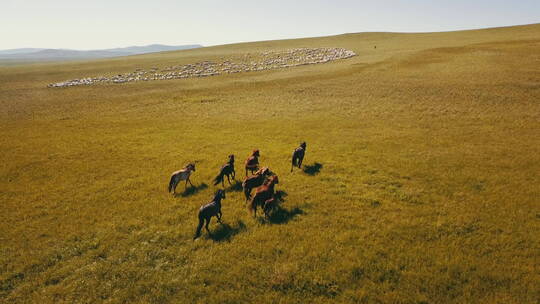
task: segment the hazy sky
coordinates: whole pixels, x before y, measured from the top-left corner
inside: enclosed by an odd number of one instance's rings
[[[0,0],[0,49],[28,47],[89,49],[117,47],[157,43],[174,45],[187,44],[213,45],[237,42],[330,35],[351,32],[380,31],[414,32],[422,31],[440,31],[535,23],[540,22],[540,0],[417,0],[399,1],[383,0],[371,1],[327,0],[278,1],[232,0],[227,1],[193,0],[189,1],[169,0]]]

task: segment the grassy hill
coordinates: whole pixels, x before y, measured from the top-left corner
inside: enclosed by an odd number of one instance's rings
[[[443,33],[362,33],[316,38],[248,43],[92,61],[0,67],[0,269],[0,303],[86,303],[236,303],[240,302],[327,303],[539,303],[540,291],[540,24],[526,26]],[[76,78],[233,57],[249,53],[300,47],[344,47],[359,54],[349,59],[282,70],[234,74],[205,78],[52,89],[45,88],[50,83]],[[261,149],[261,162],[279,175],[283,209],[267,221],[249,216],[237,185],[229,188],[223,204],[224,224],[211,223],[212,238],[206,234],[193,242],[198,207],[208,202],[217,188],[210,183],[229,154],[237,155],[237,176],[243,177],[243,162],[253,148]],[[166,192],[170,173],[193,161],[198,164],[192,180],[196,187],[175,197]],[[289,173],[291,151],[304,139],[308,143],[304,171]]]

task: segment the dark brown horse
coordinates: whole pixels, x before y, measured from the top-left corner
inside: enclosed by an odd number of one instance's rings
[[[224,176],[228,176],[227,177],[229,184],[231,184],[230,177],[231,175],[234,181],[235,177],[234,160],[234,155],[230,154],[232,155],[229,155],[229,160],[227,164],[223,165],[218,176],[215,177],[214,181],[214,185],[218,185],[221,181],[223,187],[224,185]]]
[[[291,172],[293,171],[293,167],[296,167],[301,168],[306,149],[306,142],[302,142],[299,147],[294,150],[292,157],[292,161]]]
[[[269,178],[269,180],[257,189],[255,194],[252,199],[252,200],[248,207],[250,211],[253,212],[256,218],[256,214],[257,206],[263,207],[265,202],[272,198],[274,195],[274,189],[275,185],[279,183],[278,176],[274,175]]]
[[[252,152],[251,156],[247,159],[245,163],[246,177],[248,176],[248,169],[251,173],[252,174],[259,169],[259,164],[258,157],[260,156],[259,151],[258,149]]]
[[[247,202],[251,196],[251,193],[252,189],[261,186],[264,182],[267,176],[272,175],[272,172],[266,167],[264,167],[260,169],[253,175],[245,178],[242,184],[243,189],[246,199]]]
[[[200,208],[198,213],[199,223],[194,236],[194,239],[198,238],[200,235],[202,227],[205,221],[206,221],[205,227],[208,234],[211,234],[208,228],[210,221],[213,216],[216,216],[219,223],[221,223],[222,212],[221,211],[221,200],[225,198],[225,190],[219,189],[216,193],[212,201],[205,205]]]

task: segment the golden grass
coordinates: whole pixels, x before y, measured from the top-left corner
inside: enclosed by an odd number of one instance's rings
[[[250,43],[87,62],[26,65],[0,68],[0,203],[0,302],[74,303],[191,302],[220,303],[256,302],[313,303],[339,302],[426,303],[538,303],[540,299],[540,106],[540,25],[460,32],[419,34],[367,33],[318,38]],[[57,89],[46,89],[48,83],[89,75],[187,63],[253,52],[296,47],[343,47],[354,51],[360,56],[331,63],[284,70],[247,73],[206,78]],[[209,200],[216,188],[210,182],[231,152],[238,156],[237,174],[243,176],[241,164],[255,146],[261,150],[261,162],[279,175],[283,209],[269,222],[254,219],[247,214],[241,192],[230,190],[223,203],[224,225],[210,224],[215,236],[192,241],[198,208]],[[169,174],[191,161],[198,162],[192,179],[198,190],[174,197],[166,193]],[[291,151],[304,139],[308,143],[305,165],[322,164],[318,173],[289,172]]]

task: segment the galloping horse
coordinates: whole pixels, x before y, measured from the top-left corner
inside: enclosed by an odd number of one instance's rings
[[[196,232],[194,236],[194,240],[200,236],[202,227],[205,221],[206,221],[205,227],[208,234],[211,234],[208,228],[210,221],[213,216],[217,217],[218,222],[221,223],[222,212],[221,211],[221,200],[225,198],[225,190],[219,189],[216,193],[212,201],[205,205],[200,208],[198,213],[199,223],[197,227]]]
[[[256,218],[256,212],[257,206],[264,206],[264,203],[273,197],[274,193],[274,186],[279,183],[278,178],[275,174],[274,176],[270,177],[268,181],[264,184],[258,188],[252,200],[250,205],[248,206],[249,210],[253,212]]]
[[[251,192],[253,188],[261,186],[264,182],[266,177],[267,176],[272,174],[268,167],[264,167],[260,169],[252,176],[248,177],[246,177],[243,182],[242,185],[246,199],[247,202],[251,196]]]
[[[259,165],[258,158],[260,156],[259,151],[258,149],[253,151],[251,156],[247,159],[245,163],[246,176],[247,178],[247,174],[248,170],[253,174],[253,172],[259,169]]]
[[[223,187],[224,185],[224,177],[226,174],[229,184],[231,184],[230,178],[231,174],[234,181],[235,177],[234,160],[234,155],[232,154],[230,155],[229,156],[229,160],[227,164],[223,165],[218,176],[215,177],[214,181],[214,185],[218,185],[221,181]]]
[[[296,148],[293,153],[292,160],[291,172],[293,171],[293,167],[297,166],[295,167],[301,168],[302,162],[305,154],[306,148],[306,142],[302,142],[300,145],[300,147]]]
[[[193,185],[190,180],[190,176],[192,171],[195,171],[195,164],[191,163],[181,170],[177,171],[176,171],[172,173],[168,189],[169,193],[173,190],[173,194],[177,193],[175,191],[178,184],[181,180],[185,180],[186,181],[185,185],[186,189],[188,181],[192,187]]]

